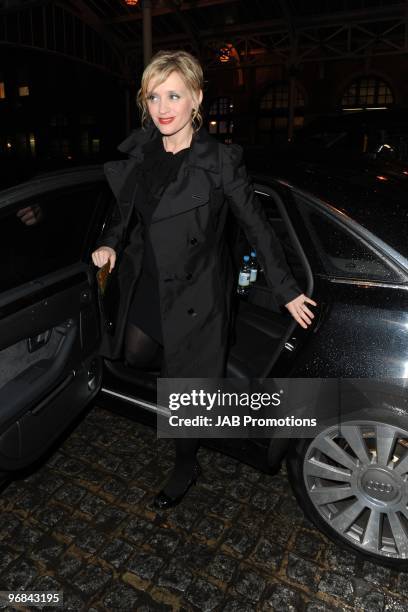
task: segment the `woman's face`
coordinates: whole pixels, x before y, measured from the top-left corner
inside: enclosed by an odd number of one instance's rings
[[[177,133],[181,136],[183,131],[186,136],[190,134],[192,127],[191,122],[192,110],[198,106],[202,99],[202,91],[199,92],[198,100],[194,100],[192,94],[177,71],[173,71],[163,83],[156,85],[153,79],[148,85],[147,96],[147,102],[148,110],[153,121],[156,126],[164,136],[170,136]]]

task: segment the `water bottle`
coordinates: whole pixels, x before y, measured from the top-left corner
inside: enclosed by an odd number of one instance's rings
[[[249,261],[250,273],[250,283],[254,283],[256,281],[257,277],[258,267],[256,255],[256,251],[252,250],[250,254],[251,256]]]
[[[245,255],[243,258],[243,263],[240,270],[239,275],[237,291],[238,295],[245,297],[248,296],[248,291],[250,283],[250,277],[249,256]]]

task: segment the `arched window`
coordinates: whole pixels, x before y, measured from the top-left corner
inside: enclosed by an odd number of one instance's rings
[[[279,109],[281,108],[288,109],[289,105],[289,89],[287,84],[278,84],[269,88],[261,98],[261,102],[260,105],[261,109]],[[304,107],[304,97],[301,91],[296,87],[296,96],[295,107]]]
[[[258,125],[258,135],[261,142],[271,142],[273,138],[273,132],[285,131],[285,136],[288,127],[289,109],[289,84],[284,82],[271,85],[260,98],[259,106]],[[303,126],[305,100],[302,90],[298,87],[295,88],[295,102],[294,127],[299,128]]]
[[[225,143],[232,143],[233,123],[233,103],[231,98],[227,97],[218,97],[211,103],[208,115],[209,115],[208,128],[210,133],[218,136],[219,140]]]
[[[358,109],[382,107],[388,107],[394,103],[394,97],[390,88],[386,82],[374,76],[364,76],[353,81],[351,85],[347,87],[343,94],[341,103],[343,110],[351,109]]]

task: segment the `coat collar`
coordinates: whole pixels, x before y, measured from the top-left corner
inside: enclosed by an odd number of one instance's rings
[[[191,146],[186,157],[186,163],[190,166],[199,167],[212,172],[220,173],[219,152],[219,145],[217,140],[209,134],[205,128],[201,127],[199,131],[194,134]],[[153,123],[148,128],[140,128],[132,131],[128,137],[118,146],[118,150],[142,161],[146,152],[157,144],[157,139],[160,138],[160,132]]]

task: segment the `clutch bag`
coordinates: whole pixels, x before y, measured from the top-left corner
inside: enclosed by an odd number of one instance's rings
[[[109,261],[97,271],[96,276],[98,288],[98,297],[103,329],[107,331],[111,334],[114,334],[115,330],[120,299],[120,292],[118,280],[118,261],[111,273],[109,272],[110,266],[110,262]]]
[[[108,283],[110,266],[110,261],[109,261],[104,265],[97,271],[96,276],[98,284],[98,289],[103,298],[104,294],[105,296],[106,288]]]

